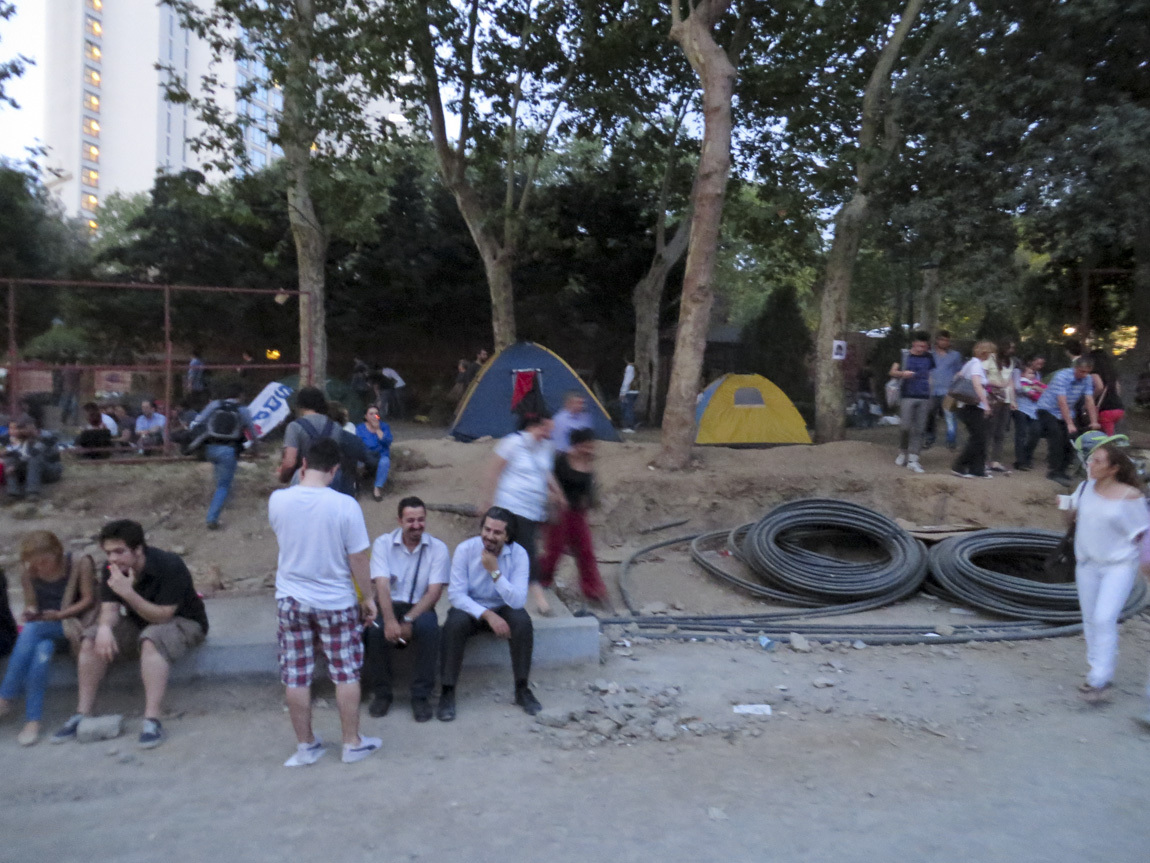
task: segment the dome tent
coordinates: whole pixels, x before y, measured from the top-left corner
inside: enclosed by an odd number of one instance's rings
[[[460,402],[449,433],[459,441],[470,441],[485,436],[502,437],[516,430],[517,416],[514,406],[527,389],[527,396],[541,398],[548,412],[554,414],[562,408],[564,397],[569,391],[581,392],[594,419],[593,430],[597,439],[618,442],[619,437],[606,411],[586,385],[564,360],[543,346],[530,342],[519,342],[501,351],[489,360],[478,373]]]
[[[783,391],[762,375],[745,375],[727,374],[714,381],[702,393],[696,408],[696,444],[720,445],[810,444],[811,440],[801,415]]]

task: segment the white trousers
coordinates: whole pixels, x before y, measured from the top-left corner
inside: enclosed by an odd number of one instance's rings
[[[1110,683],[1114,675],[1118,652],[1118,630],[1117,621],[1122,608],[1130,594],[1138,574],[1138,559],[1119,563],[1100,563],[1078,560],[1076,567],[1076,586],[1082,613],[1088,665],[1087,681],[1091,686],[1100,687]]]

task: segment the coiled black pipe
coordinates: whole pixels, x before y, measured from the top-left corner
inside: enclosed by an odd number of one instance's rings
[[[792,501],[777,506],[748,530],[742,545],[742,557],[768,586],[811,602],[828,605],[873,600],[888,604],[910,596],[920,587],[928,572],[926,547],[888,517],[855,503],[830,499],[812,498]],[[849,561],[808,550],[802,543],[826,534],[828,530],[852,535],[881,549],[881,559],[870,561]]]
[[[1037,566],[1057,547],[1062,535],[1051,531],[1027,529],[991,529],[946,539],[932,548],[929,557],[932,585],[946,596],[971,607],[1005,617],[1059,623],[1073,623],[1082,621],[1075,583],[1052,584],[1004,573],[979,565],[978,558],[1006,553],[1023,562],[1028,558]],[[1122,617],[1128,617],[1139,612],[1147,603],[1146,583],[1139,578],[1122,611]]]

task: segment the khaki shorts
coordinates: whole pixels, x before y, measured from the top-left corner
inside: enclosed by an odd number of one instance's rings
[[[112,631],[118,651],[117,659],[133,659],[139,656],[139,642],[145,640],[151,641],[159,653],[170,665],[204,641],[205,634],[200,624],[187,618],[177,617],[163,624],[151,624],[141,628],[128,617],[121,617],[114,626]],[[98,626],[91,626],[82,633],[85,639],[95,639]]]

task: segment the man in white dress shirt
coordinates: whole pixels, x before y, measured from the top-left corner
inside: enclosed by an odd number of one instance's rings
[[[398,528],[377,538],[372,547],[371,574],[378,604],[383,614],[383,627],[369,625],[365,630],[365,665],[362,679],[374,682],[374,696],[368,711],[372,717],[381,717],[387,714],[392,702],[392,651],[414,645],[415,663],[411,692],[411,704],[415,722],[426,722],[432,717],[430,699],[434,685],[439,644],[439,627],[435,607],[448,581],[449,555],[446,544],[426,533],[426,506],[419,497],[404,497],[398,504]]]
[[[533,644],[533,629],[530,617],[524,608],[528,589],[529,566],[526,551],[508,536],[508,529],[516,519],[511,512],[496,506],[489,509],[483,518],[480,535],[464,541],[455,550],[451,570],[448,592],[452,605],[443,628],[441,674],[442,689],[437,715],[441,721],[452,721],[456,715],[455,688],[462,665],[466,641],[474,634],[486,630],[509,642],[515,686],[515,702],[531,715],[538,713],[542,707],[530,689],[529,681]]]

